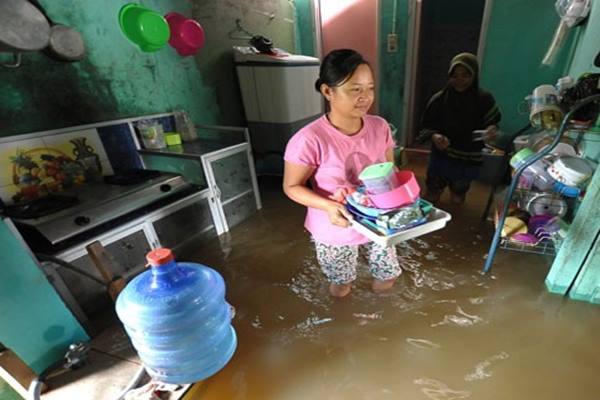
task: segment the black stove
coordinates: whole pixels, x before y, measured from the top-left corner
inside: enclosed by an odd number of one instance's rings
[[[82,235],[95,235],[101,233],[115,222],[122,222],[132,215],[137,215],[150,207],[192,192],[198,189],[184,180],[180,175],[150,170],[137,170],[111,176],[100,182],[89,182],[66,190],[59,195],[51,195],[23,205],[5,206],[5,214],[13,219],[22,233],[27,232],[27,236],[35,237],[35,242],[42,240],[52,246],[71,244]]]
[[[4,206],[3,214],[8,217],[16,219],[31,219],[40,218],[74,206],[78,204],[79,200],[76,196],[72,196],[55,194],[50,194],[46,196],[26,203]]]
[[[104,182],[108,184],[121,185],[128,185],[141,183],[153,178],[155,178],[161,175],[161,171],[151,170],[143,170],[136,169],[130,170],[122,171],[114,175],[106,176],[104,178]]]

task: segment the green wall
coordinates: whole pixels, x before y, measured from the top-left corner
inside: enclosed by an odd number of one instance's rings
[[[408,0],[380,0],[380,16],[379,49],[380,58],[379,63],[379,114],[398,128],[402,128],[404,95],[405,69],[407,48]],[[396,33],[398,37],[398,51],[391,53],[387,52],[387,35],[392,32],[394,2],[397,1],[396,12]],[[399,143],[404,143],[404,132],[399,131],[397,137]]]
[[[569,68],[569,75],[576,79],[584,72],[600,72],[600,68],[593,66],[593,60],[600,50],[600,3],[596,0],[592,5],[589,18],[584,25],[578,28],[580,30],[577,36],[576,47],[571,64]]]
[[[513,133],[528,123],[528,115],[519,113],[518,107],[525,97],[530,94],[535,87],[541,84],[555,84],[556,80],[567,73],[568,63],[573,45],[573,33],[571,32],[559,54],[554,65],[550,67],[542,66],[541,62],[550,43],[559,21],[554,5],[555,0],[494,0],[487,34],[485,50],[483,55],[482,76],[481,85],[493,94],[501,109],[503,117],[500,126],[503,131]]]
[[[62,357],[72,342],[89,340],[88,336],[67,308],[30,255],[15,237],[4,220],[0,220],[0,313],[2,320],[0,327],[0,342],[13,351],[35,372],[39,374],[47,367]]]
[[[66,63],[55,61],[38,52],[23,54],[22,66],[16,69],[0,68],[0,136],[5,136],[180,109],[186,110],[196,124],[246,125],[231,52],[231,45],[245,45],[246,41],[229,39],[227,33],[235,27],[235,18],[241,18],[245,29],[271,38],[277,46],[294,53],[294,41],[293,6],[286,0],[233,0],[225,2],[218,0],[144,0],[144,5],[163,14],[176,11],[195,18],[202,24],[206,34],[206,46],[193,57],[181,57],[168,45],[155,53],[143,53],[122,35],[118,22],[118,13],[121,7],[128,2],[124,0],[105,2],[89,0],[39,0],[53,21],[74,27],[82,33],[87,49],[86,58],[80,62]],[[6,62],[12,60],[10,54],[0,54],[0,60]]]
[[[295,0],[295,31],[294,29],[296,53],[299,54],[309,56],[317,56],[315,46],[314,29],[313,1],[309,0]]]
[[[138,115],[163,112],[175,109],[186,109],[196,123],[215,123],[220,116],[216,103],[214,89],[204,83],[193,57],[182,58],[168,45],[156,53],[143,53],[121,34],[117,18],[119,10],[127,1],[100,2],[89,0],[74,1],[64,0],[41,0],[52,20],[74,27],[82,33],[87,49],[87,57],[81,62],[65,63],[52,60],[39,53],[23,54],[23,65],[15,69],[0,68],[0,135],[5,136],[20,133],[50,129]],[[189,14],[188,1],[180,0],[165,1],[148,0],[145,5],[163,14],[173,10]]]

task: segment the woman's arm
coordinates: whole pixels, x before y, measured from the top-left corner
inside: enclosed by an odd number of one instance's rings
[[[309,179],[313,174],[316,168],[307,166],[285,162],[284,172],[283,187],[284,193],[291,199],[296,202],[305,206],[322,210],[328,213],[329,219],[332,224],[344,227],[348,227],[352,219],[351,215],[342,204],[326,198],[319,195],[305,185]]]
[[[387,150],[385,155],[388,162],[394,162],[394,150],[395,149],[391,148]]]

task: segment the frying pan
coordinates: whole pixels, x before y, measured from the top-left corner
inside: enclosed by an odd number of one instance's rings
[[[49,22],[39,10],[26,0],[2,0],[0,3],[0,52],[10,52],[15,53],[36,51],[46,48],[50,40],[50,29]]]
[[[49,17],[37,0],[30,0],[31,3],[36,6],[50,24],[50,32],[48,45],[45,50],[45,53],[50,57],[59,61],[78,61],[85,57],[85,46],[81,34],[73,28],[60,24],[55,24]]]

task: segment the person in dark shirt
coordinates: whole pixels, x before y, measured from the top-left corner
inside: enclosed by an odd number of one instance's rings
[[[479,176],[484,143],[496,137],[497,125],[501,118],[501,114],[492,95],[479,87],[479,68],[476,56],[470,53],[460,53],[451,60],[446,86],[429,100],[421,122],[420,140],[431,140],[432,148],[427,171],[425,199],[436,203],[446,187],[450,189],[452,203],[462,204],[470,187],[470,183]]]

